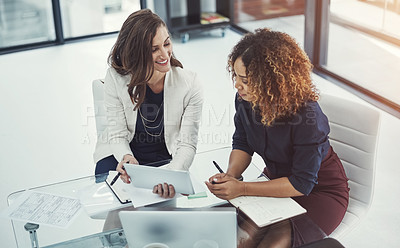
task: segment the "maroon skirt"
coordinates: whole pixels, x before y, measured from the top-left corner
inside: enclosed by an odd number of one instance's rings
[[[328,235],[332,233],[341,222],[347,209],[349,197],[348,179],[346,175],[341,161],[331,147],[328,153],[322,162],[318,175],[318,182],[308,196],[293,197],[294,200],[307,210],[306,215]],[[292,228],[292,243],[294,248],[303,244],[312,242],[316,238],[312,231],[302,227],[308,225],[307,223],[303,223],[305,218],[294,218],[291,220]],[[265,169],[264,172],[269,173]]]

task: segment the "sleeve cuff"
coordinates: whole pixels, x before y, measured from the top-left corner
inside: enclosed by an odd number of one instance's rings
[[[248,147],[244,146],[236,145],[235,144],[232,146],[232,150],[233,149],[241,150],[247,153],[251,156],[253,156],[254,152],[253,150]]]
[[[310,182],[301,182],[296,176],[292,175],[288,177],[289,181],[296,190],[307,196],[310,194],[314,186],[314,183]]]

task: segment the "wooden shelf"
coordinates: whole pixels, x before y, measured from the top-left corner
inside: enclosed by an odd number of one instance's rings
[[[202,29],[219,28],[226,27],[230,25],[230,21],[218,22],[214,23],[202,24],[200,20],[195,20],[191,19],[188,17],[179,17],[177,18],[172,18],[171,21],[171,26],[170,31],[173,32],[177,31],[178,32],[185,31],[189,31],[193,29]]]
[[[225,34],[225,30],[231,23],[231,16],[233,16],[233,0],[215,0],[216,8],[216,15],[225,17],[223,21],[219,22],[203,24],[201,22],[201,17],[203,12],[205,12],[201,10],[200,0],[186,0],[187,12],[187,16],[179,17],[171,17],[171,11],[174,7],[169,0],[164,1],[166,12],[166,22],[171,33],[180,35],[183,43],[187,42],[189,38],[189,33],[221,28],[222,30],[222,38]]]

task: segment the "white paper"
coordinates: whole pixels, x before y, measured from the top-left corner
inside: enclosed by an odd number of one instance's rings
[[[74,198],[59,196],[47,193],[40,193],[42,192],[27,190],[19,198],[4,211],[3,216],[16,220],[29,222],[37,224],[42,224],[57,227],[67,228],[78,213],[81,208],[81,205],[78,199]]]
[[[207,192],[208,188],[206,186],[204,182],[201,182],[198,180],[196,178],[192,173],[190,173],[190,177],[192,182],[193,188],[195,192],[195,194],[197,194],[203,192]]]
[[[138,188],[133,186],[132,184],[127,184],[126,190],[129,195],[131,196],[131,200],[134,207],[140,207],[165,201],[170,200],[181,197],[183,195],[179,194],[176,194],[174,198],[168,198],[168,199],[160,197],[158,194],[154,194],[151,189]]]

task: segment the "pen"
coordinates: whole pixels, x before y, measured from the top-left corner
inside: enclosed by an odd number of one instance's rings
[[[113,179],[110,184],[111,187],[117,180],[121,174],[119,171],[118,173]],[[124,169],[126,168],[122,167],[123,170],[126,170]]]
[[[217,163],[216,161],[213,161],[213,163],[220,173],[224,173],[224,172]]]
[[[225,173],[223,171],[217,163],[216,161],[213,161],[213,163],[220,173]],[[239,181],[243,181],[243,176],[239,176],[241,177],[237,178]],[[214,183],[214,182],[215,181],[211,182]]]

